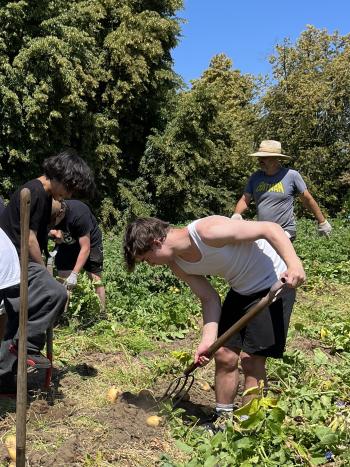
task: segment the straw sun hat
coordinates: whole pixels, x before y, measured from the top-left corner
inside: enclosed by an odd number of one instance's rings
[[[287,155],[282,154],[281,144],[279,141],[271,140],[265,140],[260,143],[259,151],[252,154],[250,154],[250,156],[255,157],[277,157],[283,159],[290,159],[291,157]]]

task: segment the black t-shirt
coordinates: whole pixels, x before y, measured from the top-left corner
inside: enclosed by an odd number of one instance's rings
[[[78,243],[80,237],[90,234],[90,244],[91,248],[102,243],[102,235],[97,223],[96,219],[87,205],[78,200],[66,200],[67,210],[64,218],[55,228],[62,231],[64,242],[59,246],[69,246]]]
[[[29,228],[37,233],[37,239],[41,250],[45,248],[47,240],[47,228],[51,218],[52,202],[52,196],[46,192],[40,180],[35,179],[26,183],[22,186],[11,196],[10,201],[3,212],[0,217],[0,226],[11,240],[17,249],[18,254],[20,254],[20,193],[23,188],[27,188],[31,191],[30,213]]]

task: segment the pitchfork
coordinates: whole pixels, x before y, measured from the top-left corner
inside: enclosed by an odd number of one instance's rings
[[[210,360],[212,359],[216,351],[225,344],[227,340],[243,328],[257,315],[274,301],[285,285],[285,280],[281,279],[274,284],[269,291],[266,296],[262,297],[259,302],[251,306],[242,318],[235,323],[210,346],[205,355]],[[176,400],[174,407],[188,394],[194,382],[194,377],[193,373],[195,369],[199,367],[199,363],[194,362],[186,368],[182,376],[179,377],[172,381],[158,403],[160,403],[170,399]]]

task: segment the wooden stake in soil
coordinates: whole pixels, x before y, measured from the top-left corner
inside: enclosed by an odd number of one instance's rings
[[[25,467],[26,431],[26,418],[27,396],[27,330],[28,308],[28,267],[29,245],[29,223],[31,195],[29,189],[25,188],[20,191],[20,214],[21,246],[20,259],[21,265],[20,288],[20,305],[19,328],[18,359],[17,386],[16,413],[16,467]]]
[[[52,377],[53,354],[53,326],[50,326],[46,332],[46,355],[49,360],[51,364],[50,368],[46,369],[45,378],[45,387],[48,391],[50,389]],[[47,262],[47,270],[51,276],[53,276],[54,270],[54,259],[57,251],[55,248],[54,254],[50,254],[50,256]]]

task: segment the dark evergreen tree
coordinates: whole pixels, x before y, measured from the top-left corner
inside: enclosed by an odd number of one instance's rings
[[[141,172],[149,182],[158,214],[175,222],[215,213],[229,213],[251,168],[251,161],[246,154],[252,149],[256,116],[255,108],[252,103],[254,88],[253,78],[233,69],[231,60],[222,54],[213,58],[208,69],[203,74],[201,78],[193,82],[192,88],[179,94],[175,103],[171,102],[170,117],[164,131],[157,131],[149,138],[146,152],[141,165]]]
[[[112,213],[111,206],[118,207],[122,202],[119,196],[138,175],[138,165],[145,146],[145,140],[151,128],[158,126],[159,115],[169,92],[177,85],[178,79],[173,71],[170,50],[176,45],[179,32],[179,23],[174,14],[182,5],[182,0],[74,0],[69,2],[61,0],[32,0],[34,1],[0,2],[0,105],[0,192],[6,196],[22,181],[38,174],[43,159],[66,145],[74,146],[95,170],[100,196],[104,198],[103,209]]]

